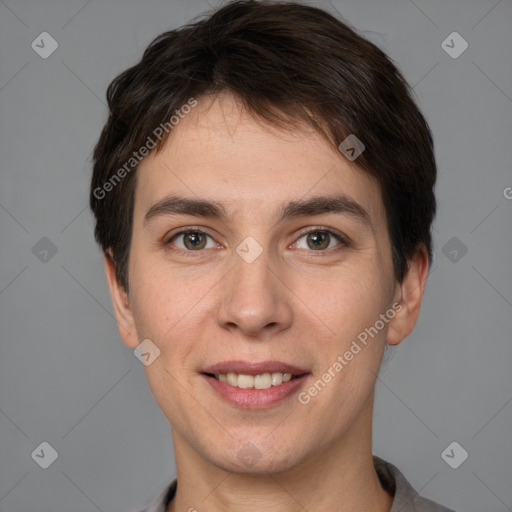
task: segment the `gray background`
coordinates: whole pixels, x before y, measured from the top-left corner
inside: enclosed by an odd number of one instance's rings
[[[151,396],[141,364],[119,338],[103,273],[101,255],[93,239],[92,217],[87,207],[91,152],[106,118],[105,89],[114,76],[137,61],[156,34],[180,25],[210,8],[204,0],[173,1],[155,0],[5,0],[0,3],[0,324],[0,511],[5,512],[106,512],[139,510],[175,476],[169,424]],[[342,16],[395,60],[414,89],[435,136],[439,174],[437,193],[439,206],[435,229],[435,258],[415,332],[388,355],[393,356],[383,367],[377,384],[374,429],[374,453],[397,465],[420,493],[462,512],[512,511],[512,342],[512,281],[511,262],[512,174],[512,3],[507,0],[350,0],[313,3]],[[56,462],[43,470],[30,455],[45,440],[59,453]],[[470,454],[461,466],[453,470],[440,455],[455,440]],[[452,31],[458,31],[470,46],[455,60],[440,45]],[[51,56],[44,60],[30,46],[46,30],[60,45]],[[38,242],[46,236],[58,251],[53,255],[47,241]]]

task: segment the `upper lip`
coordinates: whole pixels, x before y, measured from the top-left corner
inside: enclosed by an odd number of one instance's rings
[[[216,374],[220,374],[235,373],[255,376],[265,373],[288,373],[296,376],[308,373],[308,370],[286,363],[279,361],[264,361],[260,362],[236,360],[230,361],[223,361],[208,367],[203,370],[203,373]]]

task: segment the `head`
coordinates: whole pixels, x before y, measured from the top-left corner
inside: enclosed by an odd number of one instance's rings
[[[237,1],[195,23],[160,35],[148,46],[140,62],[117,77],[108,87],[109,116],[95,149],[90,204],[96,219],[95,236],[103,251],[112,298],[124,343],[133,348],[148,338],[160,349],[160,355],[145,371],[155,398],[173,426],[174,434],[199,455],[230,471],[285,470],[351,435],[357,423],[369,426],[375,380],[386,344],[398,344],[414,329],[432,253],[430,228],[435,212],[434,188],[436,173],[432,136],[404,78],[388,57],[344,23],[319,9],[299,4]],[[281,361],[303,370],[301,397],[292,396],[264,408],[237,407],[215,394],[206,371],[220,362],[235,361]],[[339,148],[340,143],[354,134],[364,145],[364,151],[352,161]],[[249,441],[259,452],[257,464],[245,468],[239,455]]]

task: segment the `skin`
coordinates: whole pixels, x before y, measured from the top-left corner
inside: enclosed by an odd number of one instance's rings
[[[385,212],[377,182],[305,125],[286,131],[275,129],[249,115],[229,93],[203,99],[174,129],[161,152],[148,155],[138,167],[129,272],[129,294],[117,283],[112,262],[105,257],[106,273],[122,339],[132,350],[148,337],[160,350],[160,356],[144,369],[154,397],[171,424],[179,486],[168,511],[204,510],[214,511],[390,511],[392,498],[381,486],[372,462],[372,418],[375,383],[386,342],[396,345],[412,332],[419,313],[428,270],[426,250],[421,245],[402,284],[394,279]],[[296,393],[267,409],[247,410],[228,403],[216,393],[199,373],[209,365],[231,359],[259,361],[280,360],[311,371],[300,391],[307,390],[347,349],[360,332],[371,326],[397,302],[402,307],[377,335],[306,405],[299,403]],[[372,226],[346,214],[328,213],[308,215],[275,224],[277,208],[288,201],[333,194],[344,194],[367,210]],[[144,223],[148,208],[170,194],[220,201],[232,217],[228,222],[191,215],[159,215]],[[308,245],[304,230],[320,231],[329,229],[350,239],[347,246],[332,236],[321,250]],[[200,228],[208,233],[206,247],[196,251],[183,235],[168,241],[181,228]],[[250,264],[236,253],[236,248],[248,235],[256,239],[263,252]],[[244,464],[236,454],[250,441],[258,454],[253,465]]]

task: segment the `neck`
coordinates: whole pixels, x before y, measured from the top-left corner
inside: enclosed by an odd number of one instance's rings
[[[258,512],[262,510],[283,512],[336,510],[340,512],[359,512],[366,509],[375,512],[390,512],[393,499],[382,487],[374,468],[371,447],[371,420],[372,406],[370,410],[362,413],[343,437],[325,446],[324,449],[286,471],[271,473],[235,473],[224,470],[206,460],[177,432],[173,432],[178,482],[177,494],[166,512],[207,510],[211,512]]]

